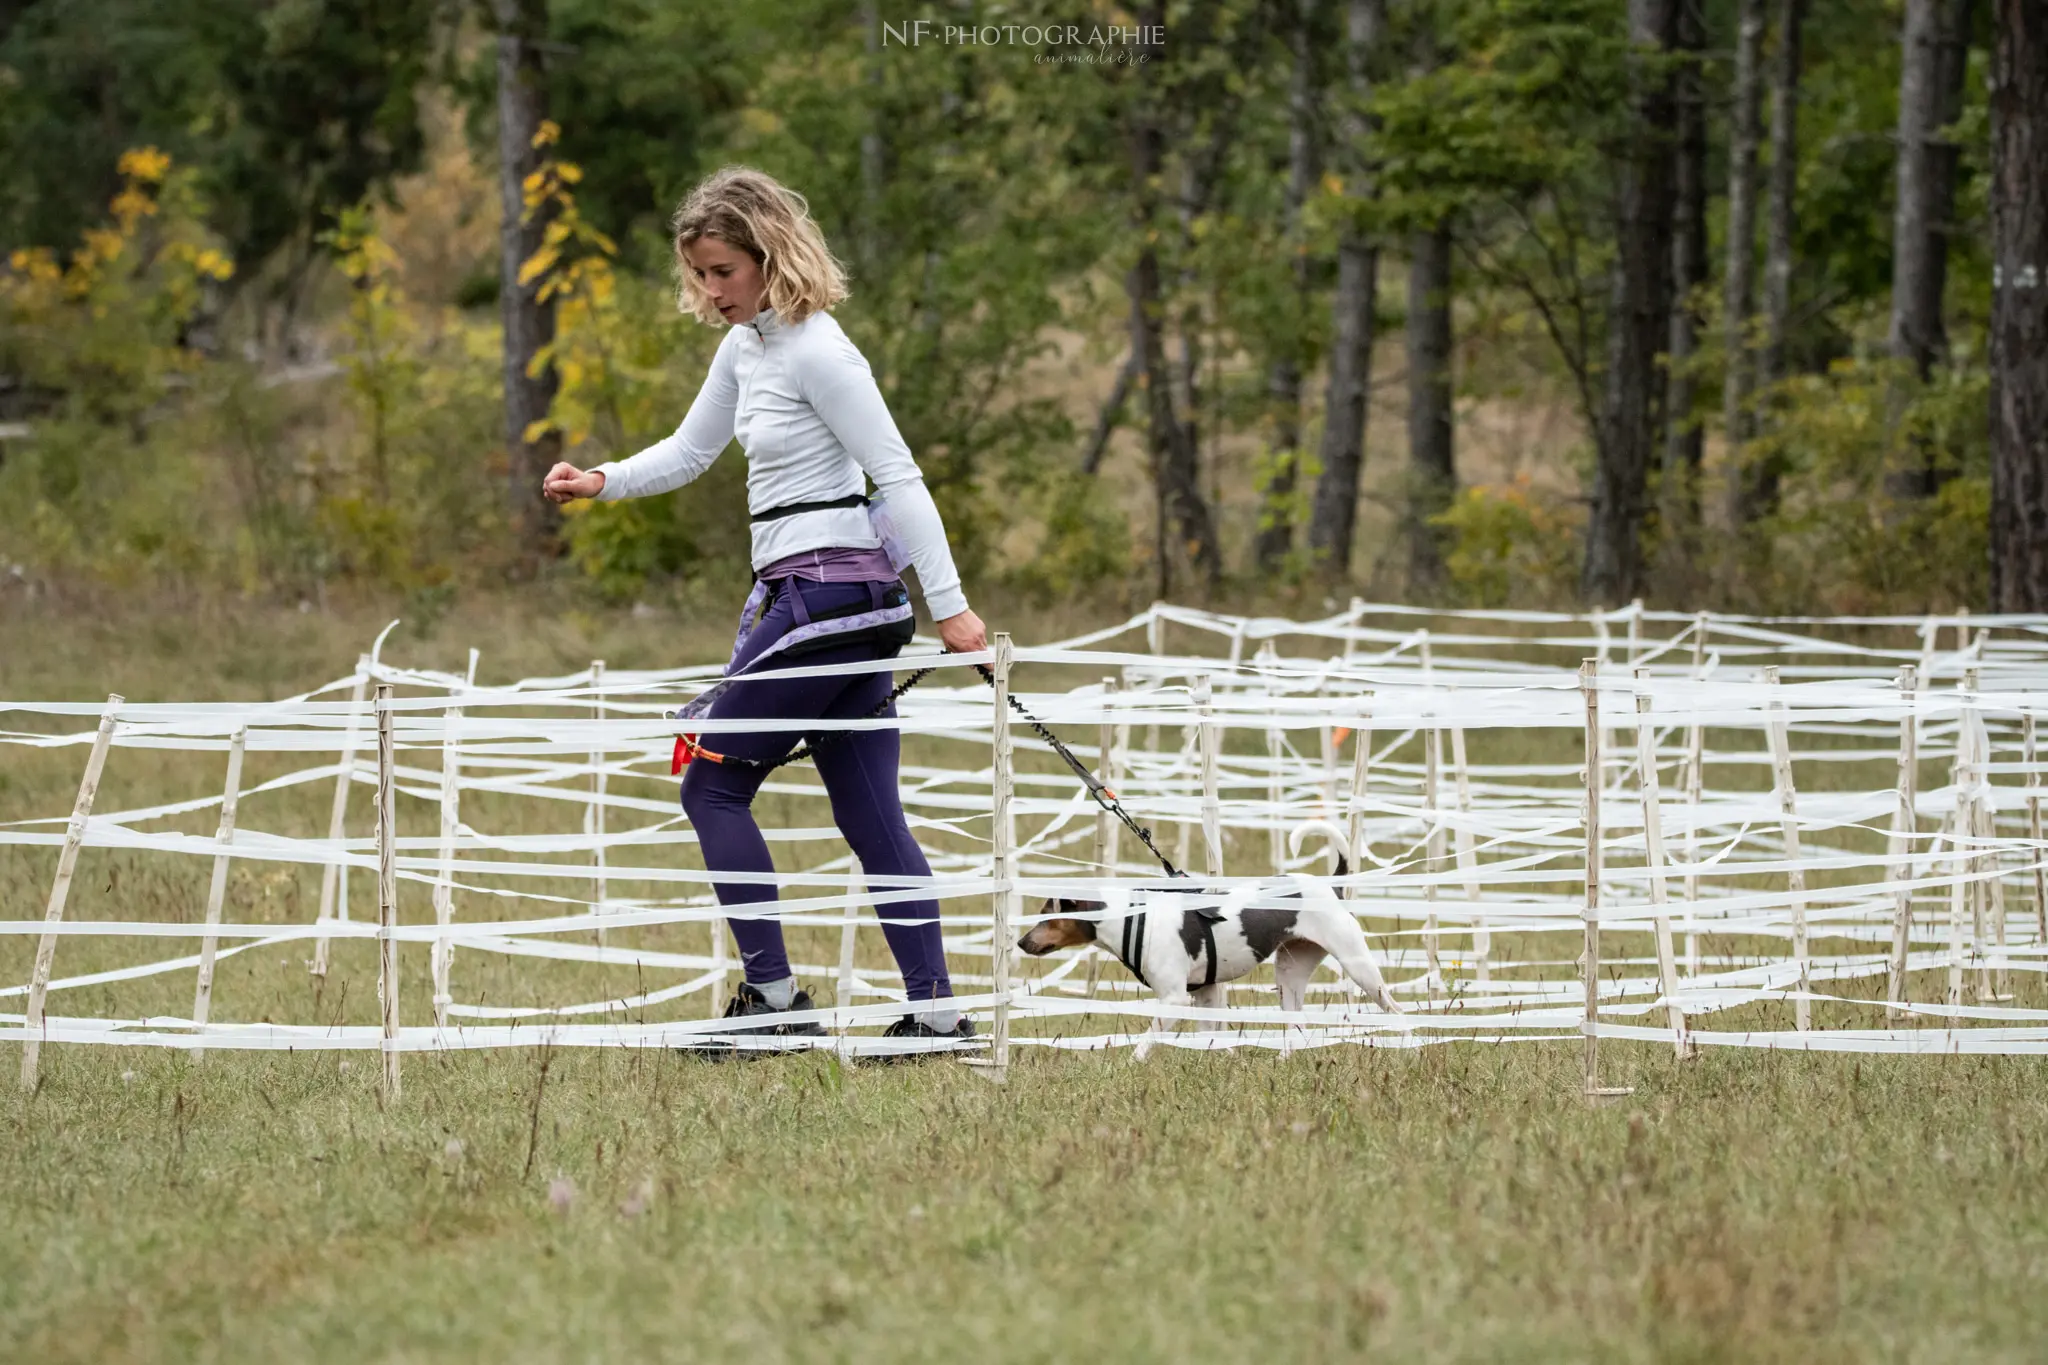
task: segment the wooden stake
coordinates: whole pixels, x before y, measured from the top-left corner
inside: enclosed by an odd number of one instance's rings
[[[601,741],[590,755],[593,768],[593,797],[588,828],[594,840],[593,851],[596,874],[594,880],[594,910],[599,922],[596,934],[598,945],[603,948],[607,939],[601,919],[606,912],[607,882],[607,857],[603,842],[606,830],[605,802],[608,776],[604,766],[606,755]],[[601,658],[591,663],[591,685],[593,689],[595,718],[601,723],[605,718],[604,687],[605,662]]]
[[[1269,816],[1272,822],[1269,828],[1269,864],[1276,875],[1283,870],[1286,853],[1283,807],[1285,798],[1285,788],[1282,774],[1285,745],[1284,735],[1280,729],[1269,725],[1265,734],[1267,750],[1270,763],[1268,787]],[[1262,682],[1266,683],[1270,715],[1271,689],[1271,667],[1277,664],[1277,655],[1270,641],[1260,647],[1257,660],[1262,672]]]
[[[1364,821],[1373,743],[1371,708],[1373,694],[1367,692],[1361,700],[1362,718],[1351,739],[1355,745],[1351,779],[1347,833],[1347,843],[1355,860],[1353,872],[1361,870],[1364,860]]]
[[[1803,1033],[1811,1028],[1811,1006],[1805,994],[1810,988],[1810,963],[1806,909],[1806,885],[1801,861],[1801,844],[1796,815],[1796,793],[1785,708],[1779,693],[1779,673],[1777,665],[1766,665],[1762,673],[1771,693],[1768,732],[1774,771],[1774,785],[1779,799],[1784,852],[1788,865],[1788,887],[1792,916],[1793,955],[1798,971],[1797,989],[1800,993],[1795,1002],[1795,1027]]]
[[[2036,743],[2036,718],[2031,711],[2022,716],[2024,762],[2027,768],[2026,797],[2029,837],[2034,846],[2028,855],[2033,864],[2032,875],[2037,922],[2037,945],[2048,945],[2048,868],[2044,868],[2043,833],[2041,807],[2039,762]]]
[[[1698,847],[1699,810],[1703,795],[1704,728],[1696,722],[1688,727],[1688,745],[1684,792],[1689,809],[1685,845],[1688,868],[1684,884],[1686,908],[1686,976],[1696,980],[1701,970],[1699,934],[1697,928],[1699,880],[1697,869],[1699,858]],[[1707,612],[1695,614],[1692,659],[1691,680],[1696,683],[1703,681],[1705,648],[1708,626]]]
[[[1440,732],[1433,727],[1424,731],[1425,777],[1423,799],[1427,821],[1425,865],[1428,875],[1424,888],[1426,912],[1423,934],[1426,968],[1425,982],[1432,1002],[1440,995],[1444,984],[1441,966],[1439,922],[1436,906],[1438,895],[1436,880],[1444,870],[1445,840],[1441,813],[1440,768]]]
[[[1013,648],[1010,634],[999,632],[993,638],[992,672],[995,692],[992,731],[993,753],[993,817],[992,826],[994,887],[992,895],[992,937],[993,987],[997,1000],[992,1028],[990,1063],[999,1075],[1006,1074],[1009,1047],[1012,932],[1012,904],[1015,874],[1014,829],[1012,808],[1013,748],[1010,725],[1009,690]]]
[[[1147,616],[1146,633],[1148,652],[1156,658],[1164,656],[1164,619],[1161,613],[1166,603],[1155,600]],[[1156,758],[1160,743],[1160,728],[1155,720],[1146,730],[1145,747],[1147,754]],[[1159,685],[1159,676],[1156,671],[1149,680],[1150,685],[1155,691]]]
[[[1485,916],[1477,908],[1482,895],[1476,875],[1476,852],[1469,820],[1472,808],[1465,735],[1462,725],[1452,725],[1451,730],[1453,780],[1460,822],[1454,833],[1455,856],[1459,868],[1466,876],[1464,887],[1467,898],[1473,905],[1471,935],[1477,983],[1490,983],[1491,935]]]
[[[1901,666],[1897,684],[1907,708],[1900,722],[1896,785],[1897,797],[1886,849],[1892,862],[1890,874],[1895,883],[1893,936],[1887,974],[1887,1018],[1897,1018],[1899,1012],[1888,1007],[1905,1002],[1911,935],[1911,881],[1915,878],[1911,858],[1917,839],[1917,715],[1918,675],[1914,664]]]
[[[1102,778],[1112,793],[1122,791],[1131,729],[1128,721],[1118,716],[1112,701],[1119,690],[1119,679],[1113,675],[1103,679],[1105,711],[1100,731]],[[1104,877],[1115,877],[1119,863],[1121,824],[1108,810],[1098,810],[1097,815],[1095,861]],[[1085,990],[1089,998],[1096,997],[1103,952],[1089,951]]]
[[[1973,663],[1965,667],[1961,687],[1963,699],[1959,724],[1955,768],[1958,799],[1957,831],[1959,846],[1969,849],[1963,863],[1970,877],[1966,889],[1971,919],[1971,956],[1976,966],[1975,999],[1989,1003],[1994,997],[1985,933],[1986,885],[1977,875],[1990,861],[1980,840],[1985,805],[1979,789],[1985,778],[1983,767],[1989,756],[1984,750],[1985,735],[1975,702],[1979,686],[1979,668]],[[1958,618],[1958,631],[1966,630],[1964,618]]]
[[[61,923],[85,830],[104,765],[115,724],[115,714],[125,699],[119,694],[110,694],[99,724],[67,829],[46,911],[45,925]],[[46,932],[39,938],[24,1018],[24,1042],[20,1078],[22,1090],[33,1092],[38,1085],[40,1038],[36,1032],[44,1027],[47,990],[52,971],[57,935]]]
[[[459,831],[460,753],[461,748],[458,732],[463,713],[462,707],[449,707],[444,713],[444,735],[440,800],[440,866],[432,898],[437,925],[442,931],[433,944],[430,967],[436,1028],[447,1028],[447,1006],[452,1003],[451,980],[453,942],[447,932],[453,920],[454,843]],[[473,687],[479,653],[475,648],[470,649],[465,689]]]
[[[369,656],[363,655],[357,660],[357,674],[350,700],[350,710],[331,809],[328,836],[330,844],[338,845],[344,836],[346,809],[353,778],[362,706],[371,663]],[[327,863],[323,870],[321,900],[316,922],[323,924],[337,917],[344,921],[349,917],[347,880],[348,868],[345,860]],[[308,965],[310,974],[321,979],[327,975],[329,963],[329,939],[323,935],[315,938],[313,956]]]
[[[1645,864],[1649,879],[1660,981],[1677,1058],[1683,1061],[1695,1053],[1678,993],[1678,979],[1667,900],[1659,770],[1657,764],[1648,668],[1635,669],[1638,724],[1639,782],[1645,833]]]
[[[376,840],[379,864],[378,898],[379,914],[379,964],[378,993],[381,1010],[382,1061],[380,1095],[381,1104],[394,1104],[400,1099],[399,1006],[398,998],[399,980],[398,942],[392,934],[397,926],[397,885],[395,865],[394,749],[392,700],[394,688],[381,682],[376,688],[378,743],[378,777],[376,815]]]
[[[224,851],[215,855],[204,921],[210,931],[220,923],[230,860],[225,850],[233,841],[247,730],[245,725],[237,728],[230,744],[227,774],[216,841]],[[193,1012],[194,1029],[199,1038],[191,1050],[192,1061],[200,1062],[204,1056],[203,1030],[209,1016],[217,947],[217,937],[211,931],[202,938]]]
[[[1205,868],[1209,876],[1224,876],[1224,858],[1220,814],[1220,728],[1213,719],[1210,675],[1197,674],[1193,680],[1192,693],[1198,715],[1202,789],[1200,815],[1205,847]]]
[[[1630,1087],[1603,1087],[1599,1084],[1598,1065],[1597,1004],[1600,969],[1601,802],[1602,726],[1598,695],[1599,660],[1590,658],[1582,661],[1579,683],[1585,702],[1585,768],[1582,777],[1586,796],[1585,898],[1582,913],[1584,941],[1580,963],[1584,1001],[1583,1036],[1584,1092],[1589,1103],[1632,1092]]]
[[[1962,926],[1966,888],[1965,882],[1967,863],[1961,840],[1957,833],[1961,824],[1960,807],[1944,821],[1943,833],[1950,850],[1950,889],[1948,927],[1949,966],[1947,976],[1946,1002],[1950,1007],[1958,1007],[1962,1001],[1964,964]]]
[[[860,907],[855,898],[861,896],[864,889],[864,868],[857,854],[850,857],[846,886],[848,899],[843,920],[837,969],[835,1000],[836,1006],[842,1009],[854,1003],[856,977],[855,966],[856,934]],[[841,1035],[848,1034],[854,1025],[850,1018],[840,1024]]]

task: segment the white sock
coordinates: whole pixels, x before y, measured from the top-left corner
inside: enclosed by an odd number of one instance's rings
[[[767,1002],[777,1010],[788,1009],[792,1003],[795,992],[795,978],[791,975],[774,982],[749,982],[750,987],[761,994]]]
[[[959,1020],[959,1011],[949,1006],[925,1011],[918,1016],[922,1023],[940,1033],[951,1033],[957,1028]]]

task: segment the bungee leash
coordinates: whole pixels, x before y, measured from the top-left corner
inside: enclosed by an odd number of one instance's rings
[[[1186,877],[1156,845],[1151,829],[1136,822],[1117,796],[1073,751],[1011,693],[1006,696],[1010,707],[1064,761],[1099,807],[1113,815],[1138,838],[1171,878]],[[766,760],[719,753],[702,746],[692,735],[678,734],[672,765],[672,776],[691,760],[699,758],[723,765],[765,772],[813,758],[822,749],[845,738],[851,730],[837,730],[808,740],[780,759]],[[887,697],[860,720],[881,718],[897,700],[937,670],[935,666],[918,670],[891,690]],[[996,685],[993,673],[987,665],[977,664],[973,667],[992,688]]]

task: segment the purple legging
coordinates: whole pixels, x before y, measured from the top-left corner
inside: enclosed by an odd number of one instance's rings
[[[877,729],[832,733],[815,760],[838,826],[877,892],[905,885],[887,880],[896,876],[930,877],[929,865],[907,826],[898,791],[899,730]],[[762,769],[719,764],[700,757],[688,765],[680,790],[683,808],[698,837],[706,865],[711,871],[772,873],[769,849],[751,813],[751,801],[767,775]],[[894,683],[890,671],[837,676],[734,681],[712,706],[706,718],[849,719],[865,716],[884,700]],[[912,1001],[952,996],[935,900],[914,900],[880,906],[883,929]],[[799,591],[811,619],[871,600],[867,583],[825,583],[785,579],[732,667],[736,673],[792,627],[791,591]],[[749,982],[772,982],[791,976],[781,925],[773,918],[733,918],[728,921]],[[701,739],[716,752],[769,761],[786,755],[802,738],[795,730],[707,733]],[[761,663],[763,670],[854,662],[877,658],[875,645],[859,643],[814,651],[786,661],[778,654]],[[719,902],[726,906],[774,902],[778,892],[773,885],[713,883]],[[896,716],[893,703],[882,715]]]

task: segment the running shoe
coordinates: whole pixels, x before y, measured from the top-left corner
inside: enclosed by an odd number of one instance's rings
[[[956,1041],[970,1040],[977,1036],[973,1020],[962,1015],[952,1031],[937,1030],[914,1016],[906,1015],[888,1027],[881,1036],[891,1038],[944,1039]],[[862,1061],[889,1064],[926,1060],[954,1049],[935,1049],[922,1051],[866,1055]]]
[[[729,1019],[815,1009],[808,991],[797,989],[785,1010],[776,1008],[751,984],[742,981],[721,1017]],[[805,1050],[797,1047],[773,1048],[742,1047],[727,1041],[714,1039],[677,1048],[680,1054],[714,1060],[723,1060],[731,1056],[751,1057]],[[733,1034],[780,1036],[823,1036],[826,1030],[816,1022],[803,1022],[726,1029]]]

